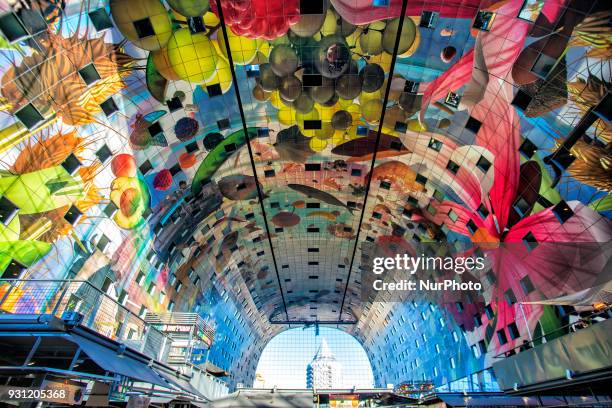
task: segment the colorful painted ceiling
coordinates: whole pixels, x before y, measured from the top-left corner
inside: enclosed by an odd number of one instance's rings
[[[372,356],[383,352],[385,327],[401,318],[394,310],[414,310],[409,305],[362,298],[362,279],[375,256],[390,256],[436,242],[480,250],[512,243],[531,252],[523,258],[495,258],[484,275],[470,277],[488,284],[487,298],[469,305],[467,316],[452,303],[436,302],[436,320],[418,322],[421,331],[435,334],[438,317],[450,327],[463,327],[464,349],[487,339],[480,348],[489,360],[466,364],[472,369],[489,366],[493,354],[522,340],[519,334],[506,344],[492,334],[515,322],[520,333],[545,327],[546,307],[530,305],[520,318],[516,301],[549,298],[580,292],[602,283],[597,274],[574,275],[570,266],[593,260],[593,253],[571,252],[562,269],[549,243],[588,243],[598,248],[611,240],[612,134],[610,119],[611,44],[610,11],[605,1],[555,0],[308,0],[90,0],[21,0],[1,3],[0,24],[0,269],[6,279],[110,279],[113,295],[136,311],[199,311],[213,288],[220,296],[207,305],[232,304],[225,312],[262,343],[286,326],[269,323],[336,321],[362,341]],[[27,286],[15,301],[15,310],[40,306]],[[242,335],[238,353],[253,349]],[[378,372],[392,372],[372,357]],[[474,323],[473,314],[486,314],[484,323]]]

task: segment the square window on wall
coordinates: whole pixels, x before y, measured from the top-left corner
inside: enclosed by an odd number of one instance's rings
[[[473,24],[473,28],[483,31],[489,31],[495,17],[495,13],[488,11],[478,11]]]
[[[407,123],[398,121],[396,121],[394,128],[395,131],[401,133],[406,133],[407,129]],[[398,148],[397,150],[399,150]],[[393,149],[393,146],[392,147]]]
[[[522,238],[523,242],[528,249],[530,251],[534,250],[538,245],[538,241],[532,233],[533,232],[529,232]]]
[[[34,106],[30,103],[15,112],[15,117],[28,129],[33,129],[37,125],[45,119]]]
[[[90,85],[101,79],[101,78],[94,64],[92,63],[81,68],[78,72],[80,76],[86,85]]]
[[[449,161],[446,167],[448,170],[454,174],[458,174],[457,173],[460,167],[458,164],[450,160]]]
[[[78,222],[82,215],[81,211],[79,211],[79,209],[73,205],[72,205],[66,213],[65,212],[64,218],[69,224],[74,225]]]
[[[139,168],[140,171],[143,175],[147,173],[153,169],[153,167],[150,161],[148,160],[146,160]]]
[[[216,121],[219,129],[220,130],[224,130],[230,128],[230,120],[227,118]]]
[[[213,97],[222,95],[222,90],[221,86],[218,82],[217,84],[210,85],[206,87],[209,97]]]
[[[555,216],[560,223],[563,224],[571,218],[574,214],[574,213],[567,203],[563,200],[562,200],[553,207],[552,211]]]
[[[523,111],[525,111],[531,102],[532,101],[532,97],[528,94],[522,90],[519,90],[512,100],[511,104],[516,107]]]
[[[546,79],[550,73],[553,69],[557,62],[557,60],[545,54],[540,54],[537,58],[532,67],[530,71],[541,78]]]
[[[183,105],[181,101],[178,97],[173,97],[173,98],[167,101],[166,104],[167,105],[170,112],[173,112],[183,107]]]
[[[504,294],[504,297],[506,301],[509,305],[512,305],[516,303],[517,301],[516,297],[512,289],[508,289]]]
[[[428,146],[429,148],[438,152],[440,151],[443,145],[443,143],[431,137]]]
[[[433,196],[436,200],[440,202],[444,200],[445,194],[442,190],[437,189],[435,190],[434,191]]]
[[[519,148],[519,152],[524,156],[529,159],[530,158],[534,155],[537,150],[537,146],[532,142],[529,139],[525,139]]]
[[[78,158],[73,154],[70,154],[61,164],[61,166],[65,169],[68,174],[73,175],[76,173],[81,166],[82,165]]]
[[[13,42],[25,37],[29,35],[22,22],[18,16],[14,13],[10,12],[0,16],[0,30],[9,42]]]
[[[13,220],[18,213],[19,209],[14,203],[4,196],[0,196],[0,222],[6,226]]]
[[[529,294],[535,290],[535,288],[529,276],[527,275],[521,279],[520,282],[521,287],[525,295]]]
[[[489,212],[485,205],[483,204],[482,204],[478,207],[477,211],[481,218],[486,219],[486,218],[489,214]]]
[[[108,145],[104,144],[103,146],[99,148],[96,152],[96,157],[101,161],[99,162],[104,163],[112,157],[112,152],[108,146]]]
[[[508,330],[508,334],[509,333],[512,340],[515,340],[520,337],[520,333],[517,326],[515,322],[512,322],[507,326]]]
[[[502,329],[497,331],[497,335],[500,345],[505,345],[508,341],[506,334],[504,330],[505,329]]]
[[[189,17],[187,20],[188,25],[190,32],[194,34],[201,33],[205,33],[207,30],[202,16],[199,16],[195,17]]]
[[[542,9],[544,4],[544,0],[525,0],[521,9],[519,12],[518,17],[519,18],[527,21],[534,22],[536,21]]]
[[[456,108],[458,108],[461,98],[461,96],[451,91],[450,90],[446,97],[444,103],[449,106]]]
[[[320,15],[325,14],[326,10],[325,3],[323,0],[300,0],[299,4],[300,6],[300,15],[311,15],[315,14]]]
[[[137,35],[139,39],[148,38],[146,37],[154,36],[155,34],[154,28],[149,18],[147,17],[142,19],[134,21],[132,23],[135,29]]]
[[[117,111],[118,111],[118,108],[115,102],[111,96],[110,98],[100,104],[100,106],[105,115],[108,117],[110,116]]]
[[[0,276],[1,279],[18,279],[21,275],[21,274],[28,268],[13,258],[10,263],[6,267]]]
[[[484,156],[480,156],[479,160],[477,161],[476,166],[485,173],[489,170],[491,166],[491,162],[488,161]]]
[[[478,120],[470,116],[467,121],[465,127],[467,129],[474,133],[478,133],[482,125],[482,123]]]
[[[112,21],[104,8],[99,8],[99,9],[89,12],[88,15],[94,27],[98,31],[100,31],[114,27]]]
[[[424,28],[428,28],[432,29],[435,28],[438,18],[439,13],[432,11],[423,11],[420,19],[419,26]]]

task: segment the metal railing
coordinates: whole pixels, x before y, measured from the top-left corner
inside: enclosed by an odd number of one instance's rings
[[[546,343],[548,341],[566,334],[569,334],[588,327],[598,322],[612,317],[612,306],[609,305],[599,310],[595,311],[584,317],[580,317],[575,321],[559,327],[538,337],[528,340],[524,340],[523,344],[517,346],[494,356],[494,358],[506,358]]]
[[[166,362],[169,349],[169,337],[157,329],[98,288],[94,286],[89,282],[81,280],[44,280],[0,279],[0,313],[33,314],[51,314],[60,318],[66,312],[74,311],[83,315],[82,325],[91,329],[107,337],[121,342],[132,348],[137,350],[150,357],[162,362]]]
[[[215,328],[209,323],[204,320],[201,316],[196,313],[185,313],[174,312],[170,313],[148,313],[145,319],[147,323],[159,326],[175,326],[193,326],[197,331],[198,329],[200,335],[212,341],[215,335]]]

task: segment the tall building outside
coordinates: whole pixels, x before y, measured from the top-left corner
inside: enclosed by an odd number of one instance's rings
[[[307,368],[307,388],[323,389],[334,388],[340,388],[343,386],[342,377],[342,365],[333,354],[325,339],[323,338],[319,349],[315,355],[312,361]]]
[[[605,0],[0,0],[0,407],[109,406],[308,408],[454,406],[612,406],[612,281],[612,7]]]

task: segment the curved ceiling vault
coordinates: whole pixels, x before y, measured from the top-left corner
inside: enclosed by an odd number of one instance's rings
[[[490,334],[516,320],[520,332],[541,326],[545,308],[533,306],[522,321],[515,306],[502,302],[509,289],[520,299],[530,296],[518,284],[526,275],[537,288],[556,274],[549,265],[504,267],[495,264],[487,275],[473,277],[489,284],[488,298],[457,310],[455,302],[390,302],[361,295],[374,257],[407,252],[423,243],[522,243],[528,234],[538,242],[609,242],[610,130],[602,103],[610,84],[609,58],[610,36],[604,24],[610,15],[603,2],[517,0],[481,1],[255,0],[153,0],[71,1],[32,0],[2,5],[2,152],[0,192],[18,210],[0,226],[0,264],[20,277],[92,279],[107,264],[116,295],[127,293],[129,307],[145,306],[148,311],[197,311],[216,320],[218,334],[211,358],[232,372],[234,382],[251,382],[262,346],[289,323],[332,322],[361,340],[370,356],[378,385],[410,378],[405,367],[422,352],[408,349],[402,361],[383,361],[401,331],[412,338],[438,337],[450,345],[459,326],[461,346],[438,351],[440,359],[463,355],[444,375],[447,381],[489,366],[493,355],[507,346]],[[546,292],[547,297],[588,288],[592,281],[578,280]],[[586,136],[569,143],[572,129],[594,109],[596,114],[585,126]],[[474,316],[492,305],[496,319],[474,324]],[[482,358],[470,357],[470,347],[485,339]],[[429,366],[410,363],[411,371],[420,375]],[[573,155],[570,161],[557,150],[560,145]]]

